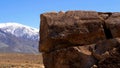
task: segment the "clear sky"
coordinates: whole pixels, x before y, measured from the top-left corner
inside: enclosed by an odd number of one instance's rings
[[[30,26],[32,27],[39,28],[40,20],[39,16],[40,16],[41,12],[42,13],[53,11],[60,11],[77,10],[92,10],[96,11],[113,12],[120,12],[120,0],[0,0],[0,23],[15,22]]]

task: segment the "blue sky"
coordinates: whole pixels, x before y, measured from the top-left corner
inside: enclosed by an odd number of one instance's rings
[[[120,12],[120,0],[0,0],[0,23],[13,22],[21,23],[22,24],[37,28],[39,28],[40,20],[39,16],[40,16],[41,13],[49,12],[54,11],[60,11],[77,10],[92,10],[96,11],[111,12]]]

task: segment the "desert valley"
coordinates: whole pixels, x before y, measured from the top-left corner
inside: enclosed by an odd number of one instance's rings
[[[41,54],[35,54],[37,55],[33,54],[27,54],[13,53],[0,53],[0,68],[44,68],[42,60],[42,58]]]

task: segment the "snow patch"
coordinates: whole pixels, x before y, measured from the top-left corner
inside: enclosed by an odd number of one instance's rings
[[[27,26],[17,23],[11,22],[7,22],[9,23],[0,23],[0,29],[5,32],[15,35],[17,37],[25,37],[34,39],[38,39],[39,35],[39,30],[38,29]]]

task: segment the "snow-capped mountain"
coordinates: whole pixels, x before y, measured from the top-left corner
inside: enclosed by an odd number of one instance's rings
[[[16,36],[17,37],[24,37],[32,39],[38,39],[38,34],[39,30],[34,28],[31,28],[31,27],[20,24],[16,23],[3,23],[1,24],[0,25],[0,29],[7,33],[9,33]]]
[[[16,23],[1,23],[0,26],[0,52],[12,52],[27,53],[38,53],[38,47],[39,33],[38,35],[39,31],[40,30],[31,27]]]

